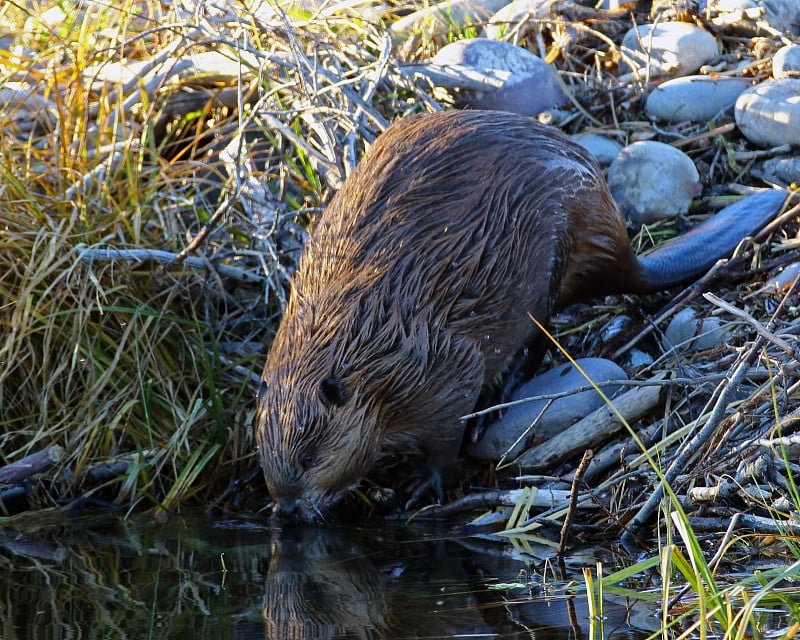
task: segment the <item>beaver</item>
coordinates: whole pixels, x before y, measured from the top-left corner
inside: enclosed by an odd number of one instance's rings
[[[739,240],[759,229],[780,210],[784,197],[779,191],[763,191],[732,205],[684,236],[641,259],[630,248],[626,227],[594,157],[566,134],[517,114],[487,111],[451,111],[407,117],[390,126],[375,142],[323,212],[301,255],[283,318],[267,357],[258,396],[256,439],[274,514],[312,521],[320,518],[387,453],[416,451],[435,468],[457,458],[464,427],[461,417],[473,411],[487,390],[501,386],[522,351],[542,339],[529,315],[546,324],[554,309],[575,301],[604,294],[654,292],[692,280],[734,249]]]

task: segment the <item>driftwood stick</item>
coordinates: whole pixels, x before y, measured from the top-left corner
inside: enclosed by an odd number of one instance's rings
[[[75,247],[80,253],[80,259],[88,264],[94,261],[112,261],[143,262],[152,261],[169,264],[173,263],[180,255],[168,251],[149,249],[131,249],[127,250],[106,248],[89,248],[84,245],[80,244]],[[250,271],[222,263],[213,263],[202,258],[188,256],[179,263],[195,270],[206,270],[212,267],[221,275],[243,282],[252,283],[259,283],[263,281],[263,277]]]
[[[796,350],[784,340],[772,332],[767,330],[763,325],[747,312],[723,300],[711,292],[705,292],[703,297],[710,302],[742,320],[750,325],[758,334],[774,344],[781,349],[787,354],[792,356],[796,356]]]
[[[63,448],[58,445],[51,445],[51,446],[6,465],[0,469],[0,484],[16,484],[24,481],[35,475],[43,472],[47,470],[62,459],[64,454]]]
[[[788,535],[795,536],[800,536],[800,526],[795,520],[780,520],[743,513],[739,513],[734,515],[735,521],[726,518],[716,517],[689,517],[688,520],[690,525],[695,532],[705,532],[717,533],[728,529],[732,522],[735,529],[748,529],[760,534],[782,536]]]
[[[677,455],[664,475],[664,483],[670,484],[684,470],[690,456],[702,448],[716,430],[726,410],[732,396],[765,340],[759,336],[750,349],[738,362],[729,379],[720,385],[718,399],[708,420],[695,436],[688,441],[688,445],[681,447]],[[660,503],[664,493],[664,484],[657,485],[645,504],[631,522],[629,529],[623,535],[623,541],[644,526]]]
[[[166,266],[188,262],[189,258],[189,254],[197,249],[205,240],[211,232],[230,210],[238,199],[239,195],[237,188],[237,193],[232,196],[226,196],[217,208],[213,214],[196,235],[182,251],[174,257],[173,261]]]
[[[471,494],[444,505],[432,505],[419,511],[412,517],[432,517],[439,518],[476,509],[495,508],[499,506],[514,506],[522,497],[523,491],[533,489],[535,492],[530,502],[530,507],[560,510],[566,508],[571,492],[562,489],[536,488],[527,488],[529,489],[494,490]],[[584,499],[576,508],[586,509],[594,507]]]
[[[613,466],[619,466],[622,459],[626,454],[635,453],[642,453],[633,436],[629,436],[622,441],[609,445],[593,457],[584,475],[584,482],[589,483]],[[664,427],[661,423],[657,422],[652,425],[637,432],[639,440],[647,446],[652,444]],[[574,472],[564,479],[568,480],[574,476]]]
[[[576,469],[573,480],[570,492],[569,506],[560,531],[560,540],[558,548],[558,555],[563,557],[566,548],[567,540],[578,502],[580,485],[581,485],[583,476],[593,456],[592,450],[586,450],[581,461]]]
[[[402,67],[407,73],[424,76],[437,86],[447,88],[456,88],[490,92],[502,88],[511,76],[511,72],[505,71],[492,71],[484,72],[461,65],[441,65],[430,63],[424,64],[406,65]]]

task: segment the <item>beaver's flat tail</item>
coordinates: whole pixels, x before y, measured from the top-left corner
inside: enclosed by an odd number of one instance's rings
[[[741,240],[758,232],[781,212],[787,196],[785,191],[767,190],[743,198],[737,202],[724,208],[712,217],[646,256],[640,257],[641,273],[641,292],[654,292],[689,282],[703,275],[720,259],[730,256]]]

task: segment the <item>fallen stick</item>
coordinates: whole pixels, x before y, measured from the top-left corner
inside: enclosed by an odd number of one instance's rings
[[[79,258],[84,262],[89,263],[96,261],[114,261],[143,262],[152,261],[169,264],[175,262],[180,254],[161,250],[149,249],[132,249],[128,250],[105,248],[90,248],[80,243],[75,249],[80,252]],[[214,262],[198,257],[187,256],[179,263],[195,270],[206,270],[213,267],[220,275],[243,282],[252,283],[258,283],[264,281],[264,277],[247,270],[218,262]]]
[[[64,454],[63,448],[58,445],[52,445],[44,449],[15,461],[6,465],[0,469],[0,484],[17,484],[47,470],[62,459]]]
[[[720,384],[712,399],[716,398],[711,414],[704,426],[697,431],[692,438],[682,444],[663,477],[662,482],[658,484],[646,502],[637,513],[622,536],[622,542],[628,542],[645,526],[661,503],[664,493],[664,484],[671,484],[686,468],[687,462],[692,454],[702,450],[725,417],[729,405],[739,385],[759,355],[766,341],[765,337],[759,333],[746,352],[739,356],[729,375],[729,379]],[[789,300],[793,300],[800,285],[796,279],[792,286],[783,297],[767,325],[765,330],[772,332],[777,320],[789,307]]]

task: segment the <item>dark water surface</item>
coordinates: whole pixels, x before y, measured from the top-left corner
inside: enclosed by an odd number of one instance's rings
[[[591,630],[585,594],[541,596],[541,562],[524,562],[509,545],[489,544],[471,538],[455,539],[442,531],[398,525],[375,525],[368,528],[305,528],[277,531],[258,521],[237,520],[211,521],[200,517],[177,516],[164,525],[145,518],[104,525],[53,526],[31,534],[0,528],[0,638],[130,638],[343,639],[502,638],[547,640],[561,638],[644,637],[629,626],[634,616],[639,626],[656,627],[658,622],[638,603],[631,614],[623,597],[606,601],[604,628]],[[592,556],[572,562],[572,566],[593,566]],[[528,588],[502,586],[522,580]]]

